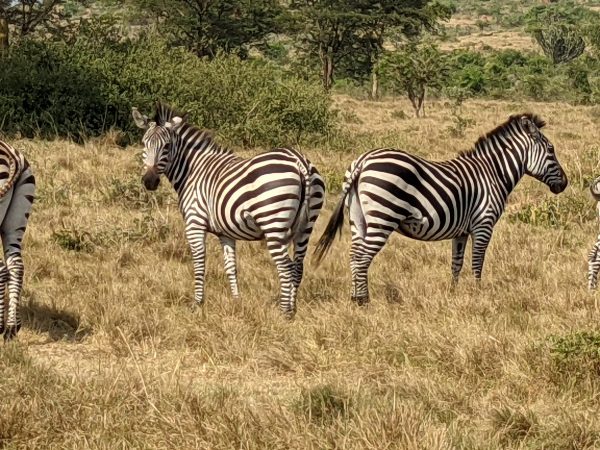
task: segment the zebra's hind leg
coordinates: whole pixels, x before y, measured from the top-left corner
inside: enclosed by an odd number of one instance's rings
[[[322,182],[318,183],[314,183],[311,192],[311,198],[309,204],[309,216],[301,231],[294,239],[294,257],[293,261],[294,267],[294,278],[293,280],[296,290],[298,290],[303,277],[304,267],[304,261],[308,248],[309,240],[323,203],[324,193]]]
[[[297,289],[294,282],[294,264],[290,258],[288,252],[288,244],[284,244],[278,239],[270,238],[267,236],[266,238],[268,250],[276,266],[278,273],[280,288],[279,303],[279,307],[285,317],[289,319],[294,317],[296,310],[296,303]]]
[[[4,340],[6,341],[10,340],[16,336],[21,327],[21,321],[19,307],[23,281],[24,268],[23,261],[20,254],[12,254],[6,257],[6,262],[8,269],[8,294],[9,298],[8,307],[8,312],[6,324],[6,329],[4,333]]]
[[[363,238],[357,235],[352,235],[351,256],[352,290],[351,299],[359,305],[365,305],[370,301],[368,285],[368,270],[374,258],[384,246],[393,230],[391,229],[368,227],[366,234]]]
[[[224,236],[220,236],[219,239],[223,250],[225,271],[228,278],[229,283],[232,295],[234,299],[239,299],[239,292],[237,276],[236,253],[236,241],[230,238]]]
[[[0,262],[1,266],[0,267],[0,335],[4,334],[5,326],[5,299],[6,285],[9,279],[9,273],[7,268],[4,262]]]
[[[588,256],[588,289],[593,290],[597,289],[597,282],[598,274],[600,270],[600,240],[598,240],[593,246]]]
[[[26,230],[28,220],[34,198],[35,188],[35,180],[29,169],[25,169],[13,191],[12,199],[0,227],[0,231],[8,276],[7,286],[8,292],[8,308],[4,340],[8,341],[16,336],[21,327],[21,321],[19,307],[23,283],[24,266],[21,254],[23,237]]]

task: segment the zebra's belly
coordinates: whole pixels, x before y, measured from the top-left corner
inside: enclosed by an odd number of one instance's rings
[[[430,225],[427,218],[420,219],[408,218],[407,219],[400,221],[397,230],[400,234],[416,240],[429,241],[436,241],[452,239],[458,236],[466,234],[467,230],[461,227],[450,227],[446,229],[437,227],[436,229]]]

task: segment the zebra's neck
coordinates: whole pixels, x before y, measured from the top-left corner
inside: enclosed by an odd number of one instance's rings
[[[459,160],[468,160],[477,166],[485,178],[491,178],[506,198],[525,174],[526,158],[526,149],[523,143],[525,141],[515,139],[511,136],[503,133],[499,133],[478,141],[475,145],[474,149],[467,153],[460,156]]]
[[[166,170],[165,174],[176,191],[180,193],[189,180],[191,173],[204,166],[217,166],[226,165],[228,162],[238,158],[231,151],[215,142],[209,132],[186,124],[182,128],[176,136],[173,145],[173,155],[171,161]]]

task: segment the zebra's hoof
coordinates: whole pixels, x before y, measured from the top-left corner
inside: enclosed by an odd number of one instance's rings
[[[198,312],[202,311],[204,303],[205,302],[198,302],[194,301],[190,306],[190,311],[193,313],[198,313]]]
[[[15,338],[21,328],[19,324],[18,326],[7,326],[4,332],[4,342],[8,342]]]
[[[354,296],[350,299],[354,302],[358,304],[356,305],[363,306],[364,306],[368,304],[370,300],[368,296],[364,296],[354,297]]]
[[[289,321],[293,320],[295,316],[296,312],[295,310],[282,310],[282,314],[284,318],[285,319]]]

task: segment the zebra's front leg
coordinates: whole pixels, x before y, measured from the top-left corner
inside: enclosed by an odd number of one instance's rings
[[[598,274],[600,270],[600,239],[594,245],[591,250],[588,256],[588,289],[593,290],[597,289],[597,282]]]
[[[24,267],[22,258],[20,254],[11,254],[6,257],[6,263],[8,271],[8,312],[6,324],[6,329],[4,333],[4,340],[8,341],[14,338],[21,328],[21,321],[19,307],[23,281]]]
[[[485,256],[492,234],[492,229],[486,229],[488,228],[472,233],[472,269],[476,282],[480,284],[485,257]]]
[[[5,299],[6,285],[9,279],[9,273],[7,268],[4,262],[0,262],[1,266],[0,267],[0,335],[4,334],[5,326]]]
[[[288,252],[288,245],[283,243],[279,240],[275,239],[269,239],[267,236],[267,248],[276,266],[278,273],[280,288],[279,303],[279,307],[283,314],[288,319],[292,319],[296,312],[296,303],[297,289],[294,282],[294,264],[290,258]]]
[[[230,238],[221,235],[219,238],[223,251],[224,257],[224,264],[225,270],[229,283],[232,295],[234,299],[239,299],[239,292],[237,276],[236,255],[236,241]]]
[[[204,298],[205,265],[205,257],[206,251],[205,247],[206,231],[193,223],[189,223],[186,227],[186,235],[191,251],[194,269],[195,299],[195,304],[198,306],[202,305]]]
[[[454,287],[458,282],[459,275],[462,269],[464,261],[464,256],[467,242],[468,238],[468,235],[465,235],[454,238],[452,242],[452,286]]]

